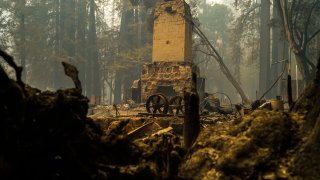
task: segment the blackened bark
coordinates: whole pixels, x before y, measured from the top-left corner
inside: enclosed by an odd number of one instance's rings
[[[187,150],[190,148],[195,141],[198,135],[200,130],[199,103],[199,97],[197,94],[193,93],[185,92],[184,98],[185,104],[185,113],[183,129],[184,144],[184,148]]]
[[[294,161],[294,166],[293,170],[295,174],[296,174],[302,179],[319,179],[320,177],[319,171],[320,163],[320,157],[319,153],[320,145],[320,58],[318,62],[317,70],[315,79],[310,83],[302,94],[299,98],[293,110],[297,112],[305,114],[304,134],[305,140],[302,144],[300,149]]]
[[[9,78],[2,67],[0,65],[0,87],[3,87],[8,83],[9,79]]]
[[[78,76],[79,73],[76,67],[68,63],[64,62],[62,62],[62,64],[64,68],[65,74],[71,78],[75,85],[75,88],[79,91],[80,95],[82,92],[82,88],[81,83]]]
[[[20,55],[21,65],[24,69],[26,66],[26,39],[25,18],[25,10],[26,12],[25,4],[26,4],[25,0],[20,1],[21,5],[20,5],[22,9],[21,11],[20,20],[20,34],[21,38],[20,45]],[[25,82],[26,80],[26,71],[23,71],[22,73],[22,77]]]
[[[292,93],[292,86],[291,79],[291,75],[289,74],[287,78],[287,91],[288,101],[289,107],[291,107],[293,102]]]
[[[317,71],[315,80],[318,84],[320,81],[320,53],[319,55],[318,63],[317,67]]]
[[[21,80],[22,72],[22,67],[19,66],[14,62],[13,57],[12,57],[5,52],[1,50],[0,51],[0,56],[4,58],[3,59],[8,63],[8,65],[14,69],[16,73],[16,78],[17,82],[21,85],[23,85],[22,78]],[[1,73],[2,75],[2,72]]]
[[[319,58],[317,68],[318,68],[315,79],[307,85],[307,86],[302,94],[301,94],[293,108],[293,111],[296,112],[302,113],[306,115],[306,119],[307,121],[305,125],[305,131],[309,131],[313,129],[317,119],[319,117],[320,113],[320,67],[319,62],[320,64],[320,60]]]
[[[79,74],[79,78],[82,83],[85,84],[85,64],[87,60],[86,47],[86,28],[87,24],[86,15],[86,1],[84,0],[80,0],[76,3],[78,3],[77,7],[77,44],[78,42],[77,49],[77,55]],[[83,88],[84,88],[85,91],[85,85]]]
[[[90,70],[92,74],[91,84],[92,94],[98,100],[98,104],[100,102],[101,92],[101,85],[100,70],[98,54],[97,45],[96,23],[95,8],[95,4],[94,0],[90,0],[90,7],[89,26],[89,31],[88,40],[90,48],[88,49],[90,50],[89,54],[90,58],[89,58],[92,63],[92,69]]]

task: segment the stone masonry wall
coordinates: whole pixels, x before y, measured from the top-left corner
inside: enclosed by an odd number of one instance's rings
[[[183,96],[183,91],[191,91],[193,86],[192,75],[194,73],[198,74],[198,69],[192,62],[192,26],[190,22],[191,16],[189,5],[183,0],[174,0],[172,1],[168,1],[157,3],[155,13],[153,40],[153,52],[152,63],[144,65],[141,75],[141,101],[145,103],[148,97],[159,92],[159,88],[169,89],[175,92],[165,92],[167,90],[163,90],[168,96],[176,95]],[[169,88],[166,87],[173,87]]]
[[[141,76],[141,86],[142,102],[146,101],[148,97],[156,93],[158,86],[172,86],[177,95],[183,96],[183,91],[191,91],[192,85],[192,73],[197,73],[198,69],[193,67],[191,63],[167,62],[153,62],[155,63],[144,65],[144,67]]]

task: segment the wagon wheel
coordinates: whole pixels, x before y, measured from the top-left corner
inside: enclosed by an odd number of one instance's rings
[[[172,98],[171,98],[169,102],[170,106],[169,104],[169,112],[170,114],[179,115],[179,114],[182,115],[184,114],[184,101],[182,97],[180,96],[176,96]]]
[[[161,114],[167,114],[169,108],[169,104],[167,99],[164,95],[160,94],[154,94],[156,95],[152,95],[147,99],[146,104],[146,109],[148,113],[151,113],[156,114],[157,112]]]

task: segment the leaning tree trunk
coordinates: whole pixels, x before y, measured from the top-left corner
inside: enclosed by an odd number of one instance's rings
[[[312,79],[313,76],[316,69],[314,64],[306,57],[306,52],[307,46],[311,39],[315,37],[317,33],[319,33],[320,31],[311,36],[312,37],[307,36],[308,27],[306,23],[305,27],[305,31],[304,33],[306,37],[302,37],[303,41],[304,42],[297,42],[295,37],[295,33],[294,29],[298,27],[295,27],[295,19],[292,14],[293,9],[288,7],[288,1],[283,0],[283,1],[278,0],[277,2],[276,0],[276,6],[279,12],[280,17],[282,23],[283,29],[285,35],[291,50],[295,55],[298,64],[299,70],[304,80],[308,81]],[[319,2],[315,1],[314,0],[313,6],[310,10],[309,19],[311,16],[311,14]]]
[[[26,8],[26,4],[25,0],[21,0],[23,1],[20,1],[20,7],[22,10],[21,9],[20,22],[20,41],[20,54],[21,64],[24,69],[26,69],[26,28],[25,21],[26,19],[25,14]],[[27,72],[26,70],[22,72],[22,78],[25,82],[27,78],[26,76],[26,72]]]
[[[301,74],[303,78],[306,82],[311,81],[314,76],[313,68],[316,68],[312,66],[314,64],[308,64],[309,61],[304,52],[301,52],[301,50],[297,51],[294,51],[295,57],[298,65],[299,71]],[[311,65],[311,70],[309,66],[309,65]]]
[[[96,12],[94,0],[90,0],[90,6],[89,23],[89,27],[88,42],[90,47],[89,50],[89,56],[91,63],[91,68],[92,73],[91,78],[91,91],[92,89],[91,95],[89,93],[89,97],[94,95],[95,99],[95,103],[100,103],[101,93],[101,83],[99,62],[97,44],[97,40],[96,23],[96,19],[95,12]]]
[[[218,52],[210,42],[200,28],[195,25],[194,25],[195,31],[206,44],[210,53],[211,56],[215,58],[215,59],[219,65],[221,70],[237,91],[241,97],[243,102],[247,104],[248,102],[249,104],[249,100],[243,90],[240,85],[233,76],[228,68],[225,64],[223,60],[223,59]],[[195,24],[193,22],[191,23]]]

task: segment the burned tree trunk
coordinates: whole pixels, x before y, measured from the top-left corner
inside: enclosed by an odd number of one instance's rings
[[[4,57],[3,58],[8,64],[10,66],[15,70],[16,74],[16,78],[17,82],[21,85],[23,85],[22,78],[22,67],[19,66],[14,62],[13,57],[12,57],[5,52],[1,50],[0,51],[0,57]]]
[[[197,94],[196,87],[197,81],[196,76],[194,73],[192,77],[193,83],[193,87],[192,92],[184,92],[185,109],[185,113],[183,129],[184,146],[185,150],[188,150],[192,145],[195,141],[200,131],[200,126],[199,105],[199,95]]]
[[[219,65],[221,70],[237,91],[241,97],[244,104],[245,103],[249,103],[249,99],[248,98],[244,92],[240,85],[233,76],[228,68],[225,64],[223,60],[223,59],[218,52],[210,42],[205,35],[200,29],[200,28],[195,25],[194,24],[195,31],[199,36],[206,44],[210,53],[209,55],[215,58],[215,59]]]
[[[294,0],[290,3],[286,0],[281,1],[276,1],[276,6],[278,10],[282,24],[282,28],[283,30],[289,45],[296,58],[299,70],[303,78],[307,81],[311,80],[313,76],[316,69],[315,65],[310,61],[306,55],[307,48],[313,38],[316,37],[320,30],[316,30],[311,36],[310,33],[310,29],[311,18],[313,14],[317,9],[319,5],[320,1],[313,1],[307,9],[302,8],[296,9],[299,5],[298,1]],[[297,25],[302,23],[296,23],[298,16],[302,16],[300,15],[305,13],[307,18],[304,19],[303,25],[304,24],[302,28]],[[302,32],[299,30],[302,29]]]
[[[298,112],[306,115],[306,119],[307,121],[305,127],[306,130],[309,131],[314,128],[314,126],[316,123],[316,121],[320,114],[320,60],[319,58],[317,68],[318,68],[315,79],[309,84],[307,86],[304,91],[300,96],[293,108],[293,112]]]
[[[185,92],[184,98],[185,104],[185,115],[183,129],[184,143],[184,147],[187,151],[190,148],[195,141],[198,135],[200,130],[199,103],[199,97],[197,94],[193,93]]]
[[[318,62],[316,77],[306,88],[297,101],[293,108],[293,112],[298,112],[305,116],[305,121],[303,129],[306,139],[303,143],[300,150],[295,159],[294,164],[294,172],[299,176],[304,179],[320,179],[319,169],[320,171],[320,157],[319,153],[320,147],[320,58]]]
[[[288,101],[289,107],[291,107],[293,103],[292,90],[292,82],[291,84],[292,80],[291,76],[292,75],[288,74],[287,79],[287,91]]]

